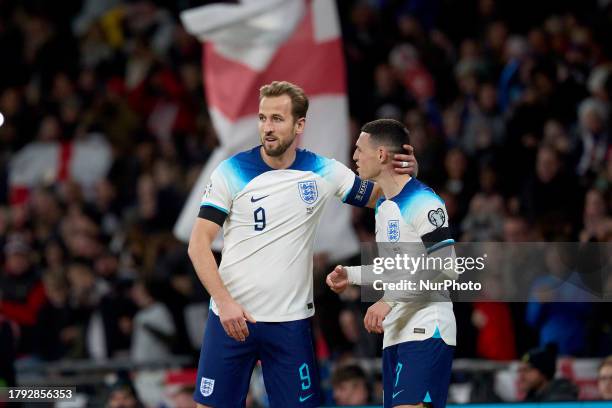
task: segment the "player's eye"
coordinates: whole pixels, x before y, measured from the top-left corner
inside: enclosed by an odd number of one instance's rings
[[[273,121],[276,122],[282,122],[282,118],[278,116],[274,116],[276,117],[273,117]]]
[[[264,122],[265,121],[265,117],[261,115],[260,117],[259,115],[259,120],[260,122]]]

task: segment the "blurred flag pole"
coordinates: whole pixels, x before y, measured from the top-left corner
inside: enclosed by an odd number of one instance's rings
[[[203,42],[203,71],[207,100],[212,121],[219,138],[220,147],[215,150],[199,177],[174,228],[175,236],[184,241],[188,240],[199,209],[200,199],[212,171],[223,160],[234,154],[258,145],[257,120],[259,87],[275,80],[286,80],[301,86],[311,99],[305,130],[299,146],[348,164],[350,146],[345,71],[340,28],[335,2],[331,0],[245,0],[238,4],[212,4],[184,11],[180,17],[187,31]],[[326,252],[332,261],[355,255],[359,249],[358,241],[351,225],[350,208],[333,199],[325,211],[316,240],[316,252]],[[221,242],[217,240],[214,249],[221,249]]]

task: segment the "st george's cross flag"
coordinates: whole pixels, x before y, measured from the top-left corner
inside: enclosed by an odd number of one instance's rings
[[[198,214],[201,196],[212,172],[220,162],[234,154],[251,148],[259,143],[257,127],[259,87],[276,80],[290,81],[303,88],[309,97],[310,104],[305,131],[298,143],[301,147],[348,164],[350,147],[345,71],[340,28],[335,2],[328,0],[244,0],[237,4],[211,4],[184,11],[180,17],[187,31],[203,42],[203,72],[209,112],[220,142],[199,177],[175,226],[174,233],[181,240],[188,241],[193,224]],[[359,249],[358,242],[351,224],[350,207],[331,199],[323,215],[316,239],[316,252],[326,252],[332,261],[355,255]],[[215,249],[221,249],[220,241],[216,240]]]

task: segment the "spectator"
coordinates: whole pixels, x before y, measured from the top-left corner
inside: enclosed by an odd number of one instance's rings
[[[120,378],[111,388],[107,401],[106,408],[140,408],[144,407],[140,401],[137,393],[132,383],[129,379]]]
[[[575,385],[565,379],[555,379],[557,353],[555,346],[549,346],[542,348],[533,349],[523,356],[522,361],[518,369],[518,382],[519,390],[525,394],[524,402],[530,402],[571,401],[576,401],[578,395],[578,391]]]
[[[475,187],[472,182],[473,178],[468,174],[468,162],[466,156],[460,148],[455,148],[448,151],[444,160],[444,166],[446,171],[447,177],[444,188],[447,192],[456,196],[459,205],[458,212],[458,217],[463,219],[468,210],[468,205],[475,191]]]
[[[367,405],[370,398],[370,392],[368,386],[368,380],[366,375],[362,368],[356,365],[347,365],[336,369],[331,379],[335,403],[340,406],[363,405]]]
[[[580,234],[580,242],[607,242],[612,235],[612,220],[609,216],[604,196],[599,190],[591,189],[586,193],[583,215],[583,222],[584,228]]]
[[[474,311],[472,317],[472,322],[478,330],[477,345],[477,356],[492,360],[512,360],[516,358],[515,342],[512,318],[508,304],[501,302],[476,302],[473,307]]]
[[[482,153],[496,146],[502,145],[505,134],[505,123],[500,113],[497,108],[497,98],[495,86],[486,83],[481,85],[478,91],[478,101],[476,106],[466,119],[462,141],[462,146],[468,155],[473,156],[477,153]]]
[[[574,143],[569,137],[565,128],[561,122],[557,120],[551,119],[545,123],[543,132],[544,134],[543,143],[552,147],[560,153],[565,158],[571,157],[574,147],[575,149]]]
[[[581,193],[567,195],[567,191],[579,192],[580,189],[574,177],[564,171],[559,153],[553,148],[549,146],[542,146],[538,149],[535,173],[525,186],[522,198],[522,209],[531,222],[537,220],[545,239],[562,240],[571,241],[573,229],[577,224]]]
[[[578,108],[579,124],[580,151],[579,160],[577,166],[577,171],[579,175],[585,175],[589,173],[597,174],[602,169],[606,155],[610,147],[610,138],[606,128],[606,121],[608,114],[606,106],[595,98],[590,98],[583,101]]]
[[[12,235],[4,246],[5,262],[4,272],[0,276],[0,288],[2,288],[2,297],[0,297],[0,312],[7,318],[16,322],[19,326],[21,333],[18,351],[27,354],[33,352],[34,329],[38,312],[45,302],[45,291],[38,272],[30,260],[31,248],[24,238],[18,235]]]
[[[128,279],[113,281],[112,290],[101,299],[98,309],[100,320],[98,321],[102,326],[105,337],[97,339],[101,341],[100,358],[109,358],[129,354],[132,332],[133,317],[136,312],[136,307],[130,298],[129,294],[131,283]]]
[[[374,74],[375,85],[374,92],[374,96],[372,100],[373,111],[376,117],[393,117],[391,113],[395,111],[396,119],[401,120],[402,113],[409,105],[409,100],[408,95],[404,88],[399,84],[392,68],[386,64],[381,64],[376,67]]]
[[[157,300],[159,296],[158,292],[161,288],[155,282],[142,280],[135,283],[131,293],[133,301],[140,309],[136,314],[134,318],[131,350],[130,357],[137,362],[161,360],[172,356],[171,350],[175,339],[175,326],[170,313],[166,306]]]
[[[526,322],[538,331],[540,346],[544,348],[545,344],[554,343],[561,355],[583,356],[586,351],[587,343],[587,318],[593,311],[591,294],[583,289],[584,285],[575,272],[566,265],[571,265],[570,254],[564,251],[565,247],[548,246],[541,255],[545,261],[544,270],[546,274],[535,279],[531,288],[526,313]]]
[[[461,140],[461,119],[458,111],[454,108],[447,108],[443,113],[443,132],[446,142],[446,143],[449,148],[458,147]]]
[[[464,217],[461,228],[463,232],[462,241],[471,242],[481,242],[496,241],[500,239],[502,235],[504,210],[505,212],[503,198],[496,190],[496,175],[494,169],[490,167],[482,167],[480,174],[480,192],[476,193],[471,201],[468,214]]]
[[[612,400],[612,356],[608,356],[603,362],[600,366],[598,372],[598,388],[600,396],[603,400]]]
[[[86,260],[78,260],[69,265],[67,271],[67,276],[70,288],[69,300],[73,313],[71,321],[78,329],[78,334],[75,339],[72,339],[79,347],[74,356],[82,358],[90,356],[99,357],[100,353],[97,352],[102,341],[102,331],[97,329],[99,318],[98,310],[101,300],[110,290],[108,284],[100,278],[96,277],[93,270],[89,265]]]
[[[524,242],[528,242],[530,239],[529,226],[527,220],[521,217],[517,216],[511,216],[506,218],[504,222],[503,233],[503,241],[513,243]]]
[[[81,331],[75,321],[75,314],[68,301],[69,287],[62,270],[57,272],[48,272],[44,275],[43,280],[47,297],[47,301],[38,313],[36,331],[36,355],[43,360],[56,360],[62,358],[77,358],[83,356],[79,351],[82,347]]]

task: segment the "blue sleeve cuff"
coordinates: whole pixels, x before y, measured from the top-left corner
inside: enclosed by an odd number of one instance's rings
[[[428,247],[427,249],[427,253],[428,255],[442,248],[455,244],[455,241],[452,239],[449,239],[442,241]]]

